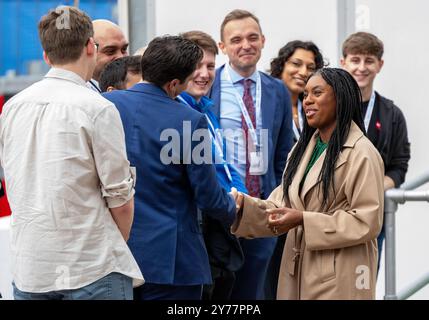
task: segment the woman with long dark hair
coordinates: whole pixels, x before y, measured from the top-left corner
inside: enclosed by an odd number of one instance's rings
[[[308,78],[315,72],[324,67],[324,60],[322,54],[316,44],[310,41],[293,40],[289,42],[280,49],[277,56],[271,62],[271,76],[282,80],[290,93],[292,109],[292,127],[294,135],[294,142],[297,142],[303,129],[304,117],[305,117],[302,106],[303,94]],[[267,271],[265,287],[265,299],[273,300],[276,296],[277,288],[277,283],[283,250],[287,234],[279,236]]]
[[[290,155],[285,170],[282,185],[275,189],[266,202],[238,193],[236,201],[240,210],[232,231],[238,236],[249,237],[277,236],[288,232],[280,271],[277,295],[278,299],[375,299],[377,248],[376,238],[381,228],[383,207],[383,165],[381,157],[365,135],[360,106],[361,98],[359,88],[352,76],[344,70],[333,68],[323,68],[310,77],[305,87],[303,106],[306,117],[301,136]]]
[[[313,42],[309,41],[294,40],[289,42],[280,49],[277,57],[271,61],[271,68],[270,72],[272,76],[283,81],[283,82],[290,92],[293,118],[292,127],[294,131],[294,136],[296,142],[302,130],[304,116],[302,110],[302,95],[308,78],[315,72],[324,67],[324,59],[318,47]]]

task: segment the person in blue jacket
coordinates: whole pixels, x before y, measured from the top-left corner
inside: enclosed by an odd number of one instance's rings
[[[228,193],[233,187],[242,192],[247,193],[247,190],[239,174],[234,166],[226,161],[226,144],[218,121],[211,109],[215,104],[206,95],[212,86],[215,76],[215,60],[218,50],[216,43],[210,35],[200,31],[189,31],[181,35],[197,44],[203,51],[203,58],[199,63],[185,91],[178,96],[178,100],[184,104],[205,115],[207,119],[212,141],[212,158],[215,164],[217,177],[219,182]],[[209,300],[230,300],[235,278],[235,272],[243,266],[244,257],[240,243],[236,237],[231,234],[230,230],[221,223],[207,215],[203,213],[203,232],[206,246],[208,251],[213,281],[213,285],[204,286],[203,298]]]
[[[139,300],[201,300],[203,285],[212,283],[209,261],[200,225],[199,212],[201,211],[229,227],[235,218],[235,205],[233,197],[219,184],[214,165],[210,162],[199,162],[193,152],[201,143],[193,139],[197,132],[208,132],[208,124],[205,116],[191,108],[186,108],[175,99],[185,88],[203,54],[201,49],[191,41],[177,36],[163,36],[151,41],[141,61],[143,81],[126,90],[116,90],[103,95],[114,103],[119,111],[124,126],[128,159],[137,172],[134,219],[128,244],[145,277],[146,284],[134,290],[134,299]],[[209,145],[212,141],[207,137]]]

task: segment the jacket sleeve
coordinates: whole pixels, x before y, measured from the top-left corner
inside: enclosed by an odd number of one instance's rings
[[[193,155],[190,160],[190,164],[186,165],[186,170],[194,196],[197,205],[199,209],[213,218],[220,221],[229,226],[234,221],[236,208],[233,198],[229,195],[227,191],[222,188],[217,179],[215,165],[207,162],[199,163]],[[198,141],[194,141],[194,134],[196,130],[206,135],[202,137],[204,141],[208,141],[207,145],[211,145],[211,139],[210,134],[208,131],[208,124],[204,115],[201,115],[192,131],[191,154],[194,155],[194,151],[196,151],[197,146],[204,142]],[[212,158],[211,151],[209,156],[210,162]]]
[[[247,188],[246,188],[245,184],[242,179],[237,170],[233,165],[229,164],[228,163],[228,167],[230,171],[232,178],[232,186],[234,187],[240,192],[247,194],[248,192]]]
[[[354,157],[347,166],[352,169],[343,181],[346,181],[345,192],[349,210],[337,210],[331,214],[325,213],[305,211],[303,217],[306,243],[309,250],[319,250],[345,248],[367,242],[377,237],[381,229],[383,217],[384,194],[383,181],[383,164],[380,156],[376,153],[375,148],[362,148],[354,151]]]
[[[405,181],[405,177],[408,169],[408,163],[410,159],[410,144],[408,138],[406,121],[404,116],[401,110],[396,107],[395,110],[395,116],[394,127],[392,127],[391,152],[391,157],[388,165],[386,166],[385,175],[389,176],[395,183],[395,188],[398,188]]]
[[[283,111],[283,116],[277,144],[275,153],[274,155],[275,159],[274,166],[276,181],[278,185],[281,184],[281,180],[286,163],[287,156],[293,145],[292,115],[292,110],[289,93],[284,85],[279,84],[279,89],[281,92],[281,99],[279,104]]]
[[[235,234],[236,236],[250,239],[254,238],[278,236],[271,231],[267,226],[267,215],[265,211],[267,209],[274,208],[282,206],[283,191],[282,186],[278,186],[270,195],[270,196],[267,200],[263,200],[245,195],[244,198],[244,203],[242,209],[238,214],[231,228],[231,233]]]

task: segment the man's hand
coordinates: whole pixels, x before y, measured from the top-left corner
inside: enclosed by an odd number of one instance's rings
[[[236,211],[237,213],[242,209],[244,200],[244,195],[240,192],[238,192],[236,188],[232,187],[230,193],[234,200],[236,204]]]
[[[134,216],[134,198],[131,198],[128,202],[120,207],[114,208],[110,208],[111,214],[115,222],[125,241],[128,241]]]
[[[274,234],[281,234],[285,233],[299,225],[303,223],[303,212],[301,211],[285,207],[283,208],[267,209],[266,212],[268,216],[268,227],[272,230]]]

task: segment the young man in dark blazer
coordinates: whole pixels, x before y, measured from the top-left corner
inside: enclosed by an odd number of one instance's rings
[[[382,96],[374,90],[374,81],[377,75],[382,69],[384,62],[383,58],[384,48],[383,42],[374,35],[366,32],[359,32],[349,36],[343,44],[343,57],[340,62],[343,68],[349,72],[357,82],[360,88],[362,96],[362,112],[368,137],[372,142],[379,152],[383,160],[385,168],[384,185],[384,189],[397,188],[404,182],[408,167],[408,163],[410,158],[410,144],[408,138],[406,121],[402,112],[392,101]],[[379,267],[383,243],[385,236],[384,224],[378,239]]]
[[[205,213],[229,226],[235,218],[235,201],[220,185],[217,180],[215,166],[210,162],[199,162],[197,149],[200,144],[201,134],[206,134],[206,143],[211,147],[211,142],[206,117],[197,111],[174,100],[186,87],[198,63],[202,57],[202,50],[194,43],[181,37],[167,36],[153,39],[144,53],[141,64],[144,80],[127,90],[116,90],[103,95],[114,103],[118,109],[124,126],[128,158],[132,166],[136,167],[137,174],[134,221],[128,243],[131,250],[144,275],[146,283],[134,291],[134,299],[139,300],[196,300],[201,299],[203,284],[210,284],[212,280],[207,252],[205,246],[200,224],[200,211]],[[207,157],[211,161],[211,151]]]
[[[217,70],[215,81],[209,97],[215,102],[214,111],[219,120],[227,141],[227,157],[237,168],[251,196],[266,199],[274,188],[280,184],[288,153],[292,147],[293,139],[290,98],[288,91],[281,81],[256,70],[256,65],[260,58],[265,40],[257,17],[245,10],[234,10],[226,16],[221,26],[221,40],[219,46],[223,53],[228,56],[229,62]],[[232,299],[263,299],[265,278],[270,259],[274,249],[277,238],[264,238],[248,240],[242,239],[241,242],[245,258],[244,266],[236,273],[237,279],[232,295]],[[252,170],[259,165],[261,170]]]

